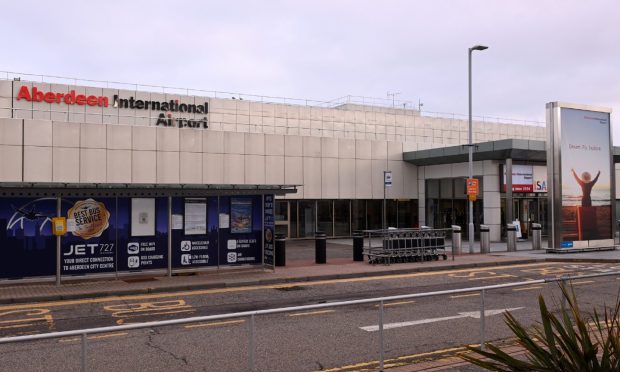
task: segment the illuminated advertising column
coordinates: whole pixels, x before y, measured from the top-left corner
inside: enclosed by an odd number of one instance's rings
[[[554,102],[547,104],[547,125],[548,129],[547,152],[547,163],[549,186],[549,220],[552,227],[549,249],[585,249],[609,247],[613,246],[615,212],[612,204],[615,200],[615,181],[611,138],[610,109],[581,105]]]

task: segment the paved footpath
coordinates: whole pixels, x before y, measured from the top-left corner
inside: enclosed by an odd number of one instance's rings
[[[494,243],[491,248],[492,254],[463,254],[443,260],[426,262],[398,263],[390,265],[370,265],[365,262],[353,262],[352,257],[352,239],[327,240],[327,264],[314,264],[314,240],[287,241],[287,263],[286,267],[276,267],[274,271],[260,268],[244,267],[205,271],[194,275],[155,276],[144,273],[138,275],[90,279],[81,278],[67,279],[59,286],[52,282],[37,282],[21,283],[9,281],[0,282],[0,304],[20,302],[32,302],[56,300],[162,292],[272,284],[306,281],[326,280],[417,272],[468,268],[550,261],[571,261],[620,262],[620,251],[613,251],[573,254],[547,254],[543,251],[531,251],[531,243],[525,242],[519,243],[517,252],[505,252],[506,243]],[[465,241],[463,250],[468,251]]]

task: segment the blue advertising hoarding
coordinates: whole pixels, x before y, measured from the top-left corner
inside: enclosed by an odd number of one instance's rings
[[[117,239],[116,240],[117,218],[116,198],[63,198],[61,208],[61,215],[67,217],[68,232],[61,240],[62,253],[61,260],[61,274],[66,275],[73,275],[114,272],[117,270],[116,263]]]
[[[65,276],[140,271],[154,269],[166,269],[168,262],[168,231],[171,231],[171,260],[173,269],[267,263],[273,261],[273,248],[268,254],[263,254],[262,246],[273,247],[273,196],[248,196],[172,197],[169,214],[168,197],[144,198],[116,197],[85,197],[0,198],[0,278],[13,278],[51,276],[56,275],[56,247],[57,237],[52,234],[52,218],[58,216],[57,207],[60,199],[60,216],[67,218],[67,233],[60,238],[60,273]]]
[[[123,271],[127,270],[134,271],[156,269],[163,269],[167,267],[168,225],[168,200],[164,197],[157,198],[118,198],[118,212],[116,224],[118,247],[118,270]],[[136,230],[136,225],[145,227]]]
[[[14,278],[55,275],[56,238],[52,235],[51,218],[56,215],[57,199],[49,197],[41,198],[0,198],[0,278]]]
[[[274,247],[275,233],[275,226],[274,207],[275,209],[274,196],[272,195],[265,195],[264,198],[264,242],[263,261],[264,265],[269,266],[274,266],[275,262],[274,261],[275,245]]]
[[[217,224],[218,218],[218,197],[188,198],[174,197],[172,201],[172,267],[178,269],[197,267],[218,266]]]
[[[224,196],[219,198],[219,212],[220,216],[219,237],[220,256],[219,259],[220,265],[258,264],[262,263],[261,247],[262,247],[262,196]],[[228,223],[225,221],[228,217]]]

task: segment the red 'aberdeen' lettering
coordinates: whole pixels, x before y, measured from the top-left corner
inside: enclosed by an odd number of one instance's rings
[[[102,96],[96,96],[92,95],[88,96],[81,94],[76,95],[76,91],[72,90],[68,93],[60,93],[39,91],[37,87],[33,87],[31,92],[29,91],[28,86],[22,86],[16,98],[18,100],[26,99],[24,100],[28,101],[54,103],[60,104],[63,100],[66,105],[84,105],[105,107],[109,107],[109,102],[108,97]]]

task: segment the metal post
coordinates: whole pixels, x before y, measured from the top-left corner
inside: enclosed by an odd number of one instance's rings
[[[484,343],[485,344],[485,289],[481,290],[481,300],[480,321],[480,326],[481,342],[480,346],[481,350],[485,349]]]
[[[81,335],[81,370],[82,372],[86,372],[87,370],[87,334],[85,333]]]
[[[56,236],[56,286],[60,286],[61,284],[61,236]],[[61,197],[57,197],[57,216],[61,216]]]
[[[168,268],[167,266],[168,277],[172,277],[172,253],[171,255],[172,247],[172,198],[170,195],[168,198],[168,245],[167,249],[168,257]]]
[[[512,180],[512,158],[508,158],[505,163],[506,181],[506,223],[512,223],[514,215],[513,210],[513,203]]]
[[[472,52],[475,50],[481,51],[487,49],[488,47],[480,45],[476,45],[468,49],[468,96],[469,100],[468,121],[468,156],[469,174],[469,178],[473,179],[473,154],[472,131],[472,75],[471,60]],[[469,253],[474,254],[474,233],[473,210],[473,201],[469,199],[469,223],[468,227],[469,241]]]
[[[249,342],[248,346],[249,364],[249,370],[253,372],[254,371],[255,371],[254,365],[255,367],[254,354],[254,319],[255,315],[253,313],[250,318],[249,327]]]
[[[565,298],[564,293],[566,290],[566,278],[563,274],[560,284],[562,293],[561,294],[561,309],[563,313],[566,309],[567,307],[566,296]]]
[[[380,307],[379,305],[380,310],[379,319],[379,336],[380,350],[379,365],[379,369],[380,371],[384,371],[384,341],[383,328],[384,306],[384,302],[380,300]]]
[[[473,159],[472,126],[472,73],[471,64],[472,48],[470,48],[468,55],[468,87],[469,91],[468,98],[469,96],[468,133],[468,173],[469,179],[473,179]],[[468,217],[469,221],[468,226],[469,253],[474,254],[474,234],[473,211],[473,202],[470,198],[468,201]]]
[[[384,177],[383,181],[384,185],[383,202],[383,214],[382,229],[385,230],[386,230],[386,191],[385,176],[386,172],[384,170]]]

